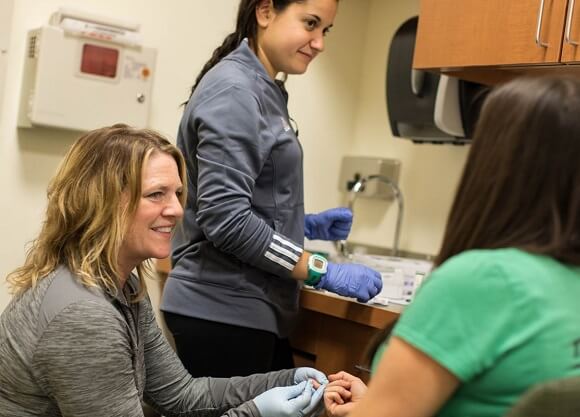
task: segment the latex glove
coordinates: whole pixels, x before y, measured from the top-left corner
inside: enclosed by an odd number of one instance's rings
[[[314,415],[318,415],[322,410],[324,403],[322,400],[326,386],[329,382],[325,374],[314,368],[308,367],[301,367],[296,369],[294,376],[294,383],[297,384],[304,381],[313,380],[317,381],[320,385],[313,394],[310,403],[303,411],[305,416]]]
[[[368,267],[358,264],[337,264],[329,262],[327,272],[315,287],[319,289],[322,288],[340,295],[349,297],[353,297],[362,302],[366,302],[377,295],[381,291],[383,283],[380,273]]]
[[[285,387],[276,387],[264,392],[256,397],[253,400],[260,413],[261,417],[302,417],[306,415],[304,411],[310,404],[314,390],[311,381],[304,381],[299,384]]]
[[[314,368],[308,367],[301,367],[297,368],[294,374],[294,382],[295,384],[312,379],[316,381],[320,384],[326,384],[329,382],[325,374],[321,372]]]
[[[324,408],[324,401],[322,401],[326,388],[328,384],[321,384],[312,395],[310,402],[308,406],[302,410],[304,416],[319,416]]]
[[[351,211],[348,208],[340,207],[327,210],[317,214],[307,214],[305,217],[305,236],[311,240],[344,240],[347,238],[351,228],[353,216]]]

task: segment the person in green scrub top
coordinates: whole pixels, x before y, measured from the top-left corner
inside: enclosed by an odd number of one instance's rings
[[[531,386],[551,380],[580,375],[580,172],[580,80],[561,77],[516,79],[494,89],[484,104],[464,171],[449,217],[441,249],[435,263],[436,267],[412,303],[401,316],[385,346],[378,351],[376,368],[368,389],[361,380],[344,372],[329,376],[330,384],[325,391],[325,405],[330,416],[369,417],[424,417],[429,416],[460,417],[495,417],[504,415]]]

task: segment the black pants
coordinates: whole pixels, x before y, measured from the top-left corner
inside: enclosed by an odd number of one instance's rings
[[[171,313],[163,312],[165,321],[174,338],[178,356],[191,375],[195,377],[207,376],[218,377],[245,376],[255,373],[260,373],[294,367],[291,348],[288,339],[279,339],[275,334],[265,331],[197,319]]]

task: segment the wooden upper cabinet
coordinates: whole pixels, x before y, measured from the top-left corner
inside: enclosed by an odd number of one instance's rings
[[[547,64],[552,65],[561,63],[567,18],[568,5],[572,0],[421,0],[418,29],[414,57],[414,67],[422,69],[451,69],[455,68]],[[580,48],[573,45],[566,45],[563,52],[568,61],[580,61]],[[580,9],[571,18],[571,36],[580,43],[580,24],[573,22],[580,19]]]
[[[568,8],[566,18],[566,22],[564,30],[564,37],[561,61],[567,63],[576,63],[580,62],[580,0],[568,0]]]

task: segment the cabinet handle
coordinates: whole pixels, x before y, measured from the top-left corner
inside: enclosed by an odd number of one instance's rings
[[[567,18],[566,24],[565,39],[566,42],[573,45],[579,45],[579,42],[571,40],[572,19],[573,17],[574,12],[575,0],[570,0]]]
[[[538,20],[537,24],[535,41],[538,46],[541,47],[547,48],[549,46],[548,43],[542,42],[541,39],[541,34],[542,24],[544,12],[544,8],[545,0],[541,0],[538,16]]]
[[[371,374],[372,370],[369,367],[357,364],[358,365],[354,365],[354,367],[357,371],[362,372],[367,374]]]

